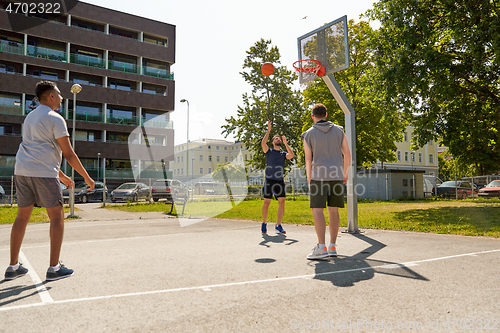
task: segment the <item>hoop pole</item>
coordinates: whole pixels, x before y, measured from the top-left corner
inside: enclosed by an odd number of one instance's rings
[[[355,111],[332,74],[327,75],[322,77],[337,102],[345,114],[345,132],[350,150],[351,154],[350,168],[348,177],[347,188],[347,201],[348,223],[348,233],[359,233],[358,224],[357,193],[356,195],[357,170],[356,163],[356,143],[355,120]]]

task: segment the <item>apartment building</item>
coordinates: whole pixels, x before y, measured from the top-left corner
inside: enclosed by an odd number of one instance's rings
[[[414,128],[410,126],[407,126],[403,134],[404,138],[402,142],[396,142],[397,149],[396,152],[397,161],[394,163],[384,163],[383,165],[384,169],[401,170],[423,170],[425,175],[434,176],[438,176],[438,144],[434,141],[430,141],[424,146],[417,150],[411,149],[412,140],[412,136]],[[377,168],[383,167],[379,161],[374,167]]]
[[[169,114],[174,110],[175,82],[171,67],[175,62],[175,26],[165,23],[73,0],[57,1],[62,4],[58,13],[32,13],[12,10],[14,1],[2,1],[0,15],[0,177],[10,177],[13,172],[16,152],[21,141],[22,125],[25,116],[39,104],[34,98],[35,83],[45,78],[57,83],[65,99],[59,111],[67,121],[69,132],[76,137],[75,149],[83,164],[95,179],[105,166],[107,178],[134,179],[133,169],[138,170],[140,178],[157,177],[158,172],[170,175],[166,167],[173,160],[174,150],[173,142],[174,138],[173,127]],[[75,111],[71,86],[77,82],[84,88],[77,96]],[[68,173],[71,168],[63,161],[62,170]],[[75,129],[73,125],[74,112],[76,120]],[[130,149],[135,144],[137,149]]]

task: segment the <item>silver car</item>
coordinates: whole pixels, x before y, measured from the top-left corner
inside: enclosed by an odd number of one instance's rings
[[[117,188],[111,192],[111,198],[112,202],[123,201],[129,201],[136,202],[142,199],[149,199],[150,191],[150,187],[143,183],[124,183]]]

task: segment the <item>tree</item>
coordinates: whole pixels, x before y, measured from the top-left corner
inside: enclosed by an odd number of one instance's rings
[[[226,124],[222,126],[226,138],[230,133],[234,133],[237,139],[245,144],[250,151],[256,152],[250,162],[251,166],[258,169],[264,169],[266,165],[264,153],[257,153],[262,151],[261,142],[267,130],[267,119],[273,120],[273,128],[269,140],[276,134],[287,136],[289,146],[296,152],[300,147],[300,137],[302,125],[301,116],[303,112],[302,99],[300,92],[292,90],[293,81],[297,80],[297,75],[288,70],[285,66],[280,66],[280,54],[277,46],[272,46],[270,40],[261,39],[247,51],[247,56],[244,62],[241,74],[246,82],[252,86],[252,94],[243,93],[243,106],[238,106],[237,117],[226,118]],[[265,62],[272,62],[275,67],[274,75],[267,77],[260,73],[261,65]],[[290,165],[291,161],[287,159],[286,166]]]
[[[441,137],[444,145],[448,146],[451,154],[467,165],[474,164],[481,175],[497,171],[500,160],[500,135],[499,131],[500,113],[500,8],[497,0],[381,0],[367,13],[368,17],[381,23],[376,40],[376,57],[378,65],[382,68],[382,79],[386,88],[388,100],[402,109],[407,119],[415,126],[416,146],[421,147],[429,141]]]
[[[239,182],[243,182],[247,180],[247,174],[245,168],[234,165],[228,162],[218,166],[212,173],[212,179],[222,182],[227,182],[232,181]]]
[[[334,74],[336,79],[355,110],[356,120],[356,143],[357,165],[369,167],[378,160],[382,162],[389,162],[396,161],[395,153],[396,149],[395,142],[401,141],[405,125],[395,106],[387,102],[383,90],[378,86],[379,72],[373,61],[373,50],[371,46],[371,42],[374,32],[366,21],[362,21],[356,24],[351,19],[348,24],[350,67]],[[327,108],[328,115],[327,119],[342,126],[345,126],[345,117],[343,112],[322,79],[316,79],[304,92],[304,102],[309,108],[303,115],[303,131],[307,130],[313,123],[310,112],[310,105],[317,103],[323,103]],[[299,154],[303,164],[303,153],[300,149]]]

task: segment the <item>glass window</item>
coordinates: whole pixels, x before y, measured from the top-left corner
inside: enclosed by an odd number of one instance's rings
[[[434,163],[434,159],[433,154],[429,154],[429,163],[432,163],[430,164]]]
[[[404,155],[405,162],[408,162],[409,160],[409,152],[405,152]]]
[[[201,166],[199,172],[200,170],[200,174],[204,174],[203,173],[204,168],[202,167]]]

